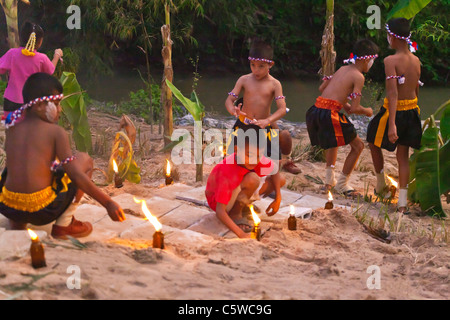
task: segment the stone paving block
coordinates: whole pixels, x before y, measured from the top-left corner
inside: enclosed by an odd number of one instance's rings
[[[280,208],[279,210],[276,214],[272,216],[268,216],[267,214],[263,213],[259,215],[260,219],[264,221],[282,221],[287,220],[290,214],[290,206],[286,206],[288,207]],[[294,205],[295,212],[295,216],[298,218],[308,219],[311,217],[313,209],[309,208],[301,207]]]
[[[30,249],[31,241],[30,237],[27,231],[5,230],[3,227],[0,232],[0,261],[10,258],[17,257],[22,257],[28,254]],[[38,236],[41,241],[45,240],[47,237],[47,233],[44,231],[37,231],[33,230]]]
[[[173,210],[159,219],[160,222],[169,226],[181,229],[185,229],[192,225],[198,221],[204,216],[211,213],[211,211],[203,207],[199,207],[187,204],[183,204],[183,205]]]
[[[91,241],[95,241],[108,240],[119,236],[123,231],[146,222],[150,223],[149,222],[141,218],[136,217],[129,215],[126,216],[126,220],[121,222],[117,222],[112,220],[107,214],[101,220],[97,221],[93,224],[93,231],[88,237],[80,238],[80,241],[84,242]]]
[[[222,236],[230,230],[217,218],[216,214],[212,212],[202,217],[199,221],[192,225],[187,229],[193,231],[208,235]]]
[[[158,196],[146,199],[147,206],[152,214],[157,217],[159,217],[180,206],[183,204],[181,201],[170,199],[172,200],[165,199]],[[120,195],[113,198],[112,199],[118,203],[124,209],[125,213],[129,213],[133,215],[138,216],[145,217],[141,209],[141,204],[136,203],[133,198],[133,195],[126,193]],[[141,197],[136,199],[141,200]]]
[[[177,193],[180,193],[187,192],[193,189],[193,187],[185,184],[180,183],[176,183],[174,184],[169,186],[165,186],[152,192],[155,196],[158,196],[163,198],[175,200]]]
[[[288,190],[284,188],[282,188],[281,191],[282,199],[281,203],[280,208],[283,207],[288,206],[292,204],[301,198],[302,198],[302,195],[299,193]]]
[[[311,216],[313,211],[311,208],[307,207],[301,207],[297,205],[293,205],[294,214],[296,218],[307,219],[311,218]],[[291,212],[291,207],[289,206],[287,207],[281,208],[277,214],[280,215],[284,216],[287,218],[290,216]]]
[[[295,206],[299,206],[312,208],[313,209],[324,208],[325,204],[327,201],[325,194],[323,198],[321,198],[309,195],[306,195],[294,203]]]
[[[123,239],[134,240],[153,240],[153,236],[155,229],[152,224],[148,221],[142,221],[142,223],[134,225],[122,231],[118,236]],[[170,234],[180,229],[178,229],[165,225],[163,225],[161,230],[164,235],[165,239]]]
[[[182,230],[178,229],[174,229],[173,232],[168,233],[165,237],[165,242],[168,245],[187,245],[191,248],[197,248],[202,246],[207,245],[213,241],[214,241],[214,238],[208,235],[186,229]]]
[[[185,198],[196,200],[200,202],[206,202],[206,198],[205,193],[206,186],[202,186],[185,192],[178,192],[177,195],[178,196]]]

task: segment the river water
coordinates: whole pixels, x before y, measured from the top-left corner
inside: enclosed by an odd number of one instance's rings
[[[83,87],[93,99],[106,102],[110,101],[116,103],[127,100],[130,91],[135,91],[145,87],[137,72],[108,77],[100,77],[94,84],[80,76],[80,82]],[[318,89],[321,81],[306,79],[294,79],[280,79],[286,99],[287,105],[290,110],[284,119],[294,122],[304,122],[306,112],[310,106],[314,104],[315,100],[320,93]],[[227,97],[227,93],[231,91],[240,75],[232,76],[214,76],[209,75],[201,77],[198,83],[197,92],[200,100],[205,106],[207,112],[214,112],[228,116],[224,104]],[[419,104],[421,111],[421,118],[425,119],[436,110],[439,106],[450,98],[450,89],[446,87],[430,87],[426,85],[419,90]],[[369,84],[363,91],[362,105],[366,107],[372,107],[376,113],[382,104],[385,93],[380,94],[380,100],[376,101],[379,91],[376,91],[376,84]],[[181,75],[175,74],[174,84],[186,97],[191,95],[193,81],[191,75]],[[161,82],[159,77],[153,81]],[[276,108],[273,103],[272,111]],[[174,99],[175,103],[180,104]]]

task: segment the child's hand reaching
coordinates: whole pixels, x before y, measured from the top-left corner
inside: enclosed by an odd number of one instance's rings
[[[113,221],[120,222],[121,222],[127,219],[126,218],[122,209],[117,203],[111,200],[107,203],[106,207],[108,214]]]
[[[267,207],[266,212],[266,213],[268,216],[272,216],[275,215],[278,211],[280,207],[281,202],[281,198],[277,198]]]

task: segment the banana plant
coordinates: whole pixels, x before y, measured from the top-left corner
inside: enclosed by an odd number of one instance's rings
[[[193,116],[194,121],[203,123],[204,114],[204,106],[199,100],[195,90],[193,90],[190,99],[186,98],[170,81],[166,79],[166,83],[169,88],[173,94]],[[199,182],[203,181],[203,147],[202,149],[202,159],[201,163],[196,164],[196,181]],[[203,146],[203,134],[198,135],[194,135],[194,142],[196,145]],[[181,138],[175,145],[183,141]]]
[[[392,18],[397,18],[401,17],[409,20],[415,17],[415,15],[431,2],[431,0],[399,0],[388,14],[387,19],[388,20]]]
[[[91,153],[92,149],[92,145],[91,134],[87,116],[86,105],[81,87],[78,82],[75,74],[71,72],[63,72],[60,80],[63,86],[63,91],[65,98],[61,101],[61,105],[64,114],[72,127],[72,136],[76,146],[76,149],[83,152]]]
[[[423,127],[424,132],[422,138],[420,150],[415,150],[410,159],[410,181],[408,191],[408,196],[411,201],[415,203],[419,203],[422,210],[431,216],[442,218],[447,217],[442,207],[441,195],[447,195],[447,202],[449,198],[450,185],[450,99],[438,108],[436,112],[425,121]],[[443,112],[438,128],[435,119]]]

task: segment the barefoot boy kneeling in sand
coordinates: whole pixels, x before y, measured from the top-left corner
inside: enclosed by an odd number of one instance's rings
[[[285,179],[281,174],[273,161],[263,156],[264,148],[258,147],[258,141],[265,140],[256,138],[256,134],[247,141],[246,134],[240,133],[238,144],[234,148],[235,152],[227,157],[213,169],[208,179],[205,193],[209,205],[216,213],[219,220],[223,223],[240,238],[250,238],[250,234],[252,227],[246,218],[243,218],[243,210],[253,201],[261,195],[265,196],[275,192],[275,200],[270,204],[266,210],[266,214],[270,216],[275,214],[279,209],[281,201],[281,194],[280,189],[285,183]],[[247,131],[258,132],[254,129],[248,129]],[[261,129],[265,138],[265,130]]]
[[[63,89],[61,84],[56,78],[44,73],[35,73],[28,78],[23,89],[23,97],[28,103],[8,115],[4,121],[7,129],[6,134],[5,150],[7,155],[6,166],[0,181],[0,213],[8,218],[12,229],[25,229],[28,222],[35,225],[45,225],[55,221],[51,234],[54,238],[81,237],[89,235],[92,231],[91,223],[74,220],[72,209],[67,210],[75,197],[75,203],[80,202],[84,191],[105,207],[112,220],[117,221],[125,220],[124,213],[120,206],[98,188],[90,179],[93,167],[93,160],[86,153],[79,153],[73,157],[67,134],[63,128],[57,125],[61,109],[59,103],[63,97],[62,93]],[[62,160],[58,163],[54,162],[56,158]]]

